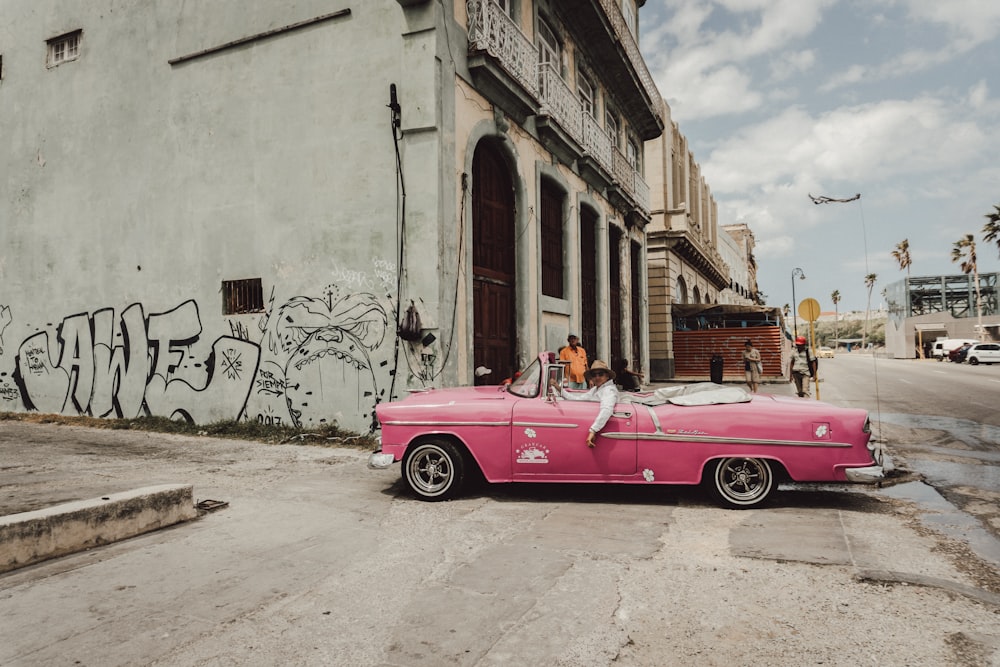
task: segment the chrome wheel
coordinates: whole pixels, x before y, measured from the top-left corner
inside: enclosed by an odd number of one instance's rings
[[[759,506],[768,498],[774,487],[774,474],[768,460],[752,458],[726,458],[713,462],[713,472],[709,489],[723,505],[732,508],[741,509]]]
[[[465,477],[465,467],[462,455],[458,448],[452,443],[442,440],[420,442],[408,451],[403,462],[403,478],[409,488],[421,499],[432,501],[444,500],[454,497],[459,492]]]

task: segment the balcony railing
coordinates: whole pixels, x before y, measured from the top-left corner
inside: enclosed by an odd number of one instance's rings
[[[522,32],[515,22],[492,0],[467,0],[469,39],[469,52],[484,51],[499,61],[507,72],[513,76],[528,92],[537,98],[538,92],[538,50]]]
[[[583,113],[582,104],[579,99],[568,85],[557,72],[551,63],[540,63],[538,67],[539,77],[539,86],[541,106],[540,113],[554,117],[567,132],[577,143],[582,143],[583,135]]]
[[[621,12],[620,0],[599,0],[600,4],[605,11],[614,29],[619,41],[623,46],[633,67],[637,73],[642,84],[650,100],[658,113],[663,106],[662,99],[642,56],[638,45]]]
[[[613,154],[613,145],[610,137],[593,116],[588,113],[583,113],[582,142],[585,152],[596,160],[609,174],[612,170]]]
[[[585,154],[591,156],[610,173],[620,188],[632,198],[643,211],[649,211],[649,187],[624,155],[614,146],[611,138],[592,116],[584,111],[582,103],[552,64],[539,62],[539,51],[520,30],[516,23],[492,0],[468,0],[469,52],[485,52],[497,60],[501,67],[539,102],[538,113],[549,116],[582,148]],[[624,31],[619,37],[632,58],[630,43],[638,63],[649,82],[650,89],[656,94],[655,101],[660,98],[638,53],[638,49],[616,5],[608,0],[600,0],[617,31]]]

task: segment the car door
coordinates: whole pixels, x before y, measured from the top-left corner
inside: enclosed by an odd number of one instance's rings
[[[991,343],[989,344],[981,344],[977,346],[978,357],[980,362],[989,364],[1000,363],[1000,345]]]
[[[589,448],[586,443],[587,434],[600,408],[599,401],[548,400],[539,398],[518,402],[514,409],[511,437],[512,473],[515,480],[587,481],[596,478],[613,478],[634,475],[636,471],[636,430],[635,407],[631,404],[619,403],[607,424],[598,435],[595,448]]]

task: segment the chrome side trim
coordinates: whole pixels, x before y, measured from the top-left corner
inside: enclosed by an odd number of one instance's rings
[[[826,441],[800,441],[760,439],[705,436],[678,434],[656,433],[641,433],[636,436],[641,440],[676,442],[683,442],[741,445],[803,446],[818,447],[849,448],[853,446],[849,443]]]
[[[510,422],[503,421],[499,422],[465,422],[451,421],[447,422],[441,421],[421,421],[395,420],[382,422],[383,426],[387,425],[396,426],[431,426],[436,427],[459,426],[475,426],[498,427],[505,427],[510,426]]]
[[[515,422],[511,425],[514,427],[548,428],[553,428],[574,429],[579,427],[579,424],[562,422],[558,423],[525,422]]]

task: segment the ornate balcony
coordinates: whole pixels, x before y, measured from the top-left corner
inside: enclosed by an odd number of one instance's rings
[[[611,138],[595,119],[589,113],[583,112],[582,137],[582,142],[584,153],[578,161],[581,173],[586,179],[600,188],[605,188],[613,183],[612,170],[614,149]]]
[[[637,170],[633,167],[628,158],[616,148],[613,151],[613,158],[612,173],[617,191],[613,190],[609,193],[619,206],[625,208],[633,207],[642,213],[644,218],[648,216],[650,205],[650,193],[649,188]]]
[[[571,29],[578,44],[586,44],[588,53],[593,61],[601,63],[602,75],[608,85],[612,86],[624,106],[623,111],[643,140],[655,138],[664,130],[664,122],[662,116],[663,100],[643,59],[637,43],[623,17],[618,3],[614,0],[574,0],[573,2],[557,3],[556,10],[562,21]]]
[[[469,68],[479,89],[520,123],[534,114],[540,138],[549,150],[566,164],[577,163],[581,175],[599,189],[608,188],[618,207],[637,210],[648,217],[649,205],[649,188],[632,165],[613,145],[611,138],[592,116],[585,112],[579,98],[561,76],[556,65],[539,62],[539,52],[508,15],[492,0],[467,0],[469,36]],[[622,30],[631,37],[619,12],[617,20]],[[650,77],[651,91],[656,92]],[[641,60],[633,40],[636,56]]]
[[[493,0],[468,0],[469,68],[478,86],[502,107],[521,122],[535,111],[539,95],[538,50],[517,25]]]

